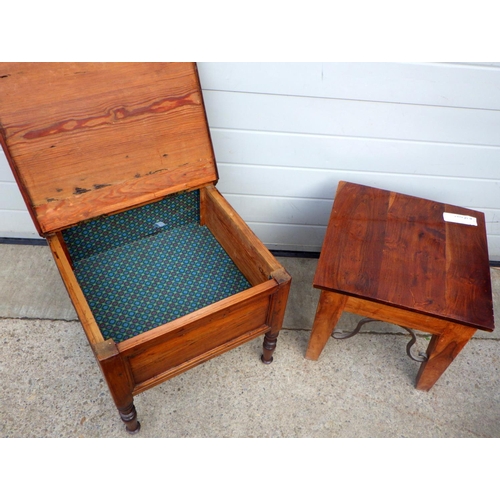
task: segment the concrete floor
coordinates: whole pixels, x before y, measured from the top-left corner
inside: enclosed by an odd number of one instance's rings
[[[316,259],[279,258],[293,277],[292,290],[273,365],[265,366],[259,361],[262,339],[256,339],[137,396],[135,402],[142,428],[137,437],[436,437],[500,438],[500,398],[499,385],[500,327],[492,333],[478,332],[429,393],[415,391],[414,383],[419,364],[406,357],[405,348],[409,338],[396,327],[380,324],[370,324],[370,331],[347,340],[330,340],[317,363],[304,359],[319,292],[311,287]],[[0,437],[127,437],[92,353],[47,247],[0,244],[0,370],[2,385],[0,396]],[[500,270],[492,268],[496,318],[500,310]],[[339,329],[352,329],[358,318],[346,313],[339,324]],[[419,333],[417,350],[424,350],[429,337]]]

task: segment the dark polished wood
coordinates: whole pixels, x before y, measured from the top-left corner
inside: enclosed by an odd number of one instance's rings
[[[490,274],[484,214],[464,208],[352,183],[340,182],[337,191],[313,284],[322,291],[306,357],[310,359],[317,359],[336,323],[344,310],[380,319],[411,328],[428,329],[440,338],[431,342],[428,352],[429,360],[423,364],[417,377],[417,388],[428,391],[477,329],[493,331],[494,322]],[[475,217],[477,226],[444,221],[443,212]]]
[[[314,286],[395,306],[458,322],[473,327],[490,331],[494,328],[490,274],[484,215],[480,212],[383,190],[350,183],[340,183],[335,200],[314,280]],[[448,212],[471,216],[477,219],[478,227],[444,222],[443,212]]]

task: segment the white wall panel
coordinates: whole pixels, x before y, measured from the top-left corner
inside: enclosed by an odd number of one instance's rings
[[[269,215],[271,212],[273,221],[280,224],[309,225],[326,226],[332,206],[332,199],[308,199],[289,197],[276,197],[272,195],[267,196],[241,195],[226,194],[225,197],[242,217],[246,220],[263,223],[269,223]]]
[[[400,192],[446,203],[478,209],[496,209],[500,198],[500,183],[489,180],[475,182],[474,185],[481,195],[471,190],[471,180],[460,178],[421,176],[372,172],[327,170],[245,165],[219,164],[220,179],[218,187],[225,193],[248,195],[252,194],[268,196],[275,196],[277,189],[280,196],[299,198],[322,199],[333,199],[338,182],[342,180]]]
[[[40,239],[25,205],[21,194],[4,154],[0,148],[0,237],[5,238],[29,238]]]
[[[21,194],[15,182],[4,182],[0,181],[0,198],[3,209],[16,210],[26,210],[26,206],[23,199]]]
[[[491,65],[449,64],[354,63],[241,64],[209,63],[199,67],[220,175],[219,187],[262,239],[272,248],[301,250],[320,249],[337,182],[348,180],[485,211],[491,260],[500,260],[500,67]]]
[[[365,171],[422,175],[433,175],[498,180],[500,167],[500,147],[467,146],[456,144],[432,143],[351,137],[339,137],[286,133],[273,133],[254,131],[222,129],[212,128],[212,138],[218,163],[265,165],[348,170],[352,171],[361,170]]]
[[[500,68],[489,65],[480,65],[412,63],[199,63],[199,71],[203,88],[207,90],[223,90],[235,92],[315,97],[354,100],[461,107],[500,110]]]
[[[11,170],[9,166],[6,158],[0,146],[0,182],[15,182],[14,177]]]
[[[210,126],[216,128],[268,131],[351,137],[362,137],[399,140],[437,142],[494,146],[500,146],[500,112],[480,109],[458,108],[446,108],[387,103],[270,95],[207,91],[204,94]]]
[[[5,238],[26,238],[41,239],[36,230],[29,214],[26,210],[12,210],[0,209],[0,224],[1,226],[0,237]]]
[[[500,252],[497,250],[500,249],[500,235],[494,234],[488,234],[488,243],[489,255],[489,259],[495,261],[500,261]]]
[[[323,241],[327,227],[319,226],[312,226],[308,225],[300,226],[280,224],[260,223],[249,222],[249,227],[265,242],[267,247],[272,250],[284,250],[295,251],[300,247],[300,251],[313,252],[318,252],[318,243]]]

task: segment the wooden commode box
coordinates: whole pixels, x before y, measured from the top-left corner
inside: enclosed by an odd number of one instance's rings
[[[0,125],[2,145],[39,234],[45,237],[121,417],[130,433],[139,431],[133,396],[260,335],[265,335],[262,362],[270,364],[284,316],[291,277],[215,188],[218,176],[195,63],[0,63]]]

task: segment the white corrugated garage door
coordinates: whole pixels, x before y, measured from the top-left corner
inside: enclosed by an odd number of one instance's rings
[[[339,180],[357,182],[480,210],[486,214],[491,261],[500,258],[500,64],[309,63],[199,63],[199,71],[220,174],[219,188],[270,249],[305,251],[320,250],[336,186]],[[4,157],[0,156],[0,237],[35,237],[35,232]]]

